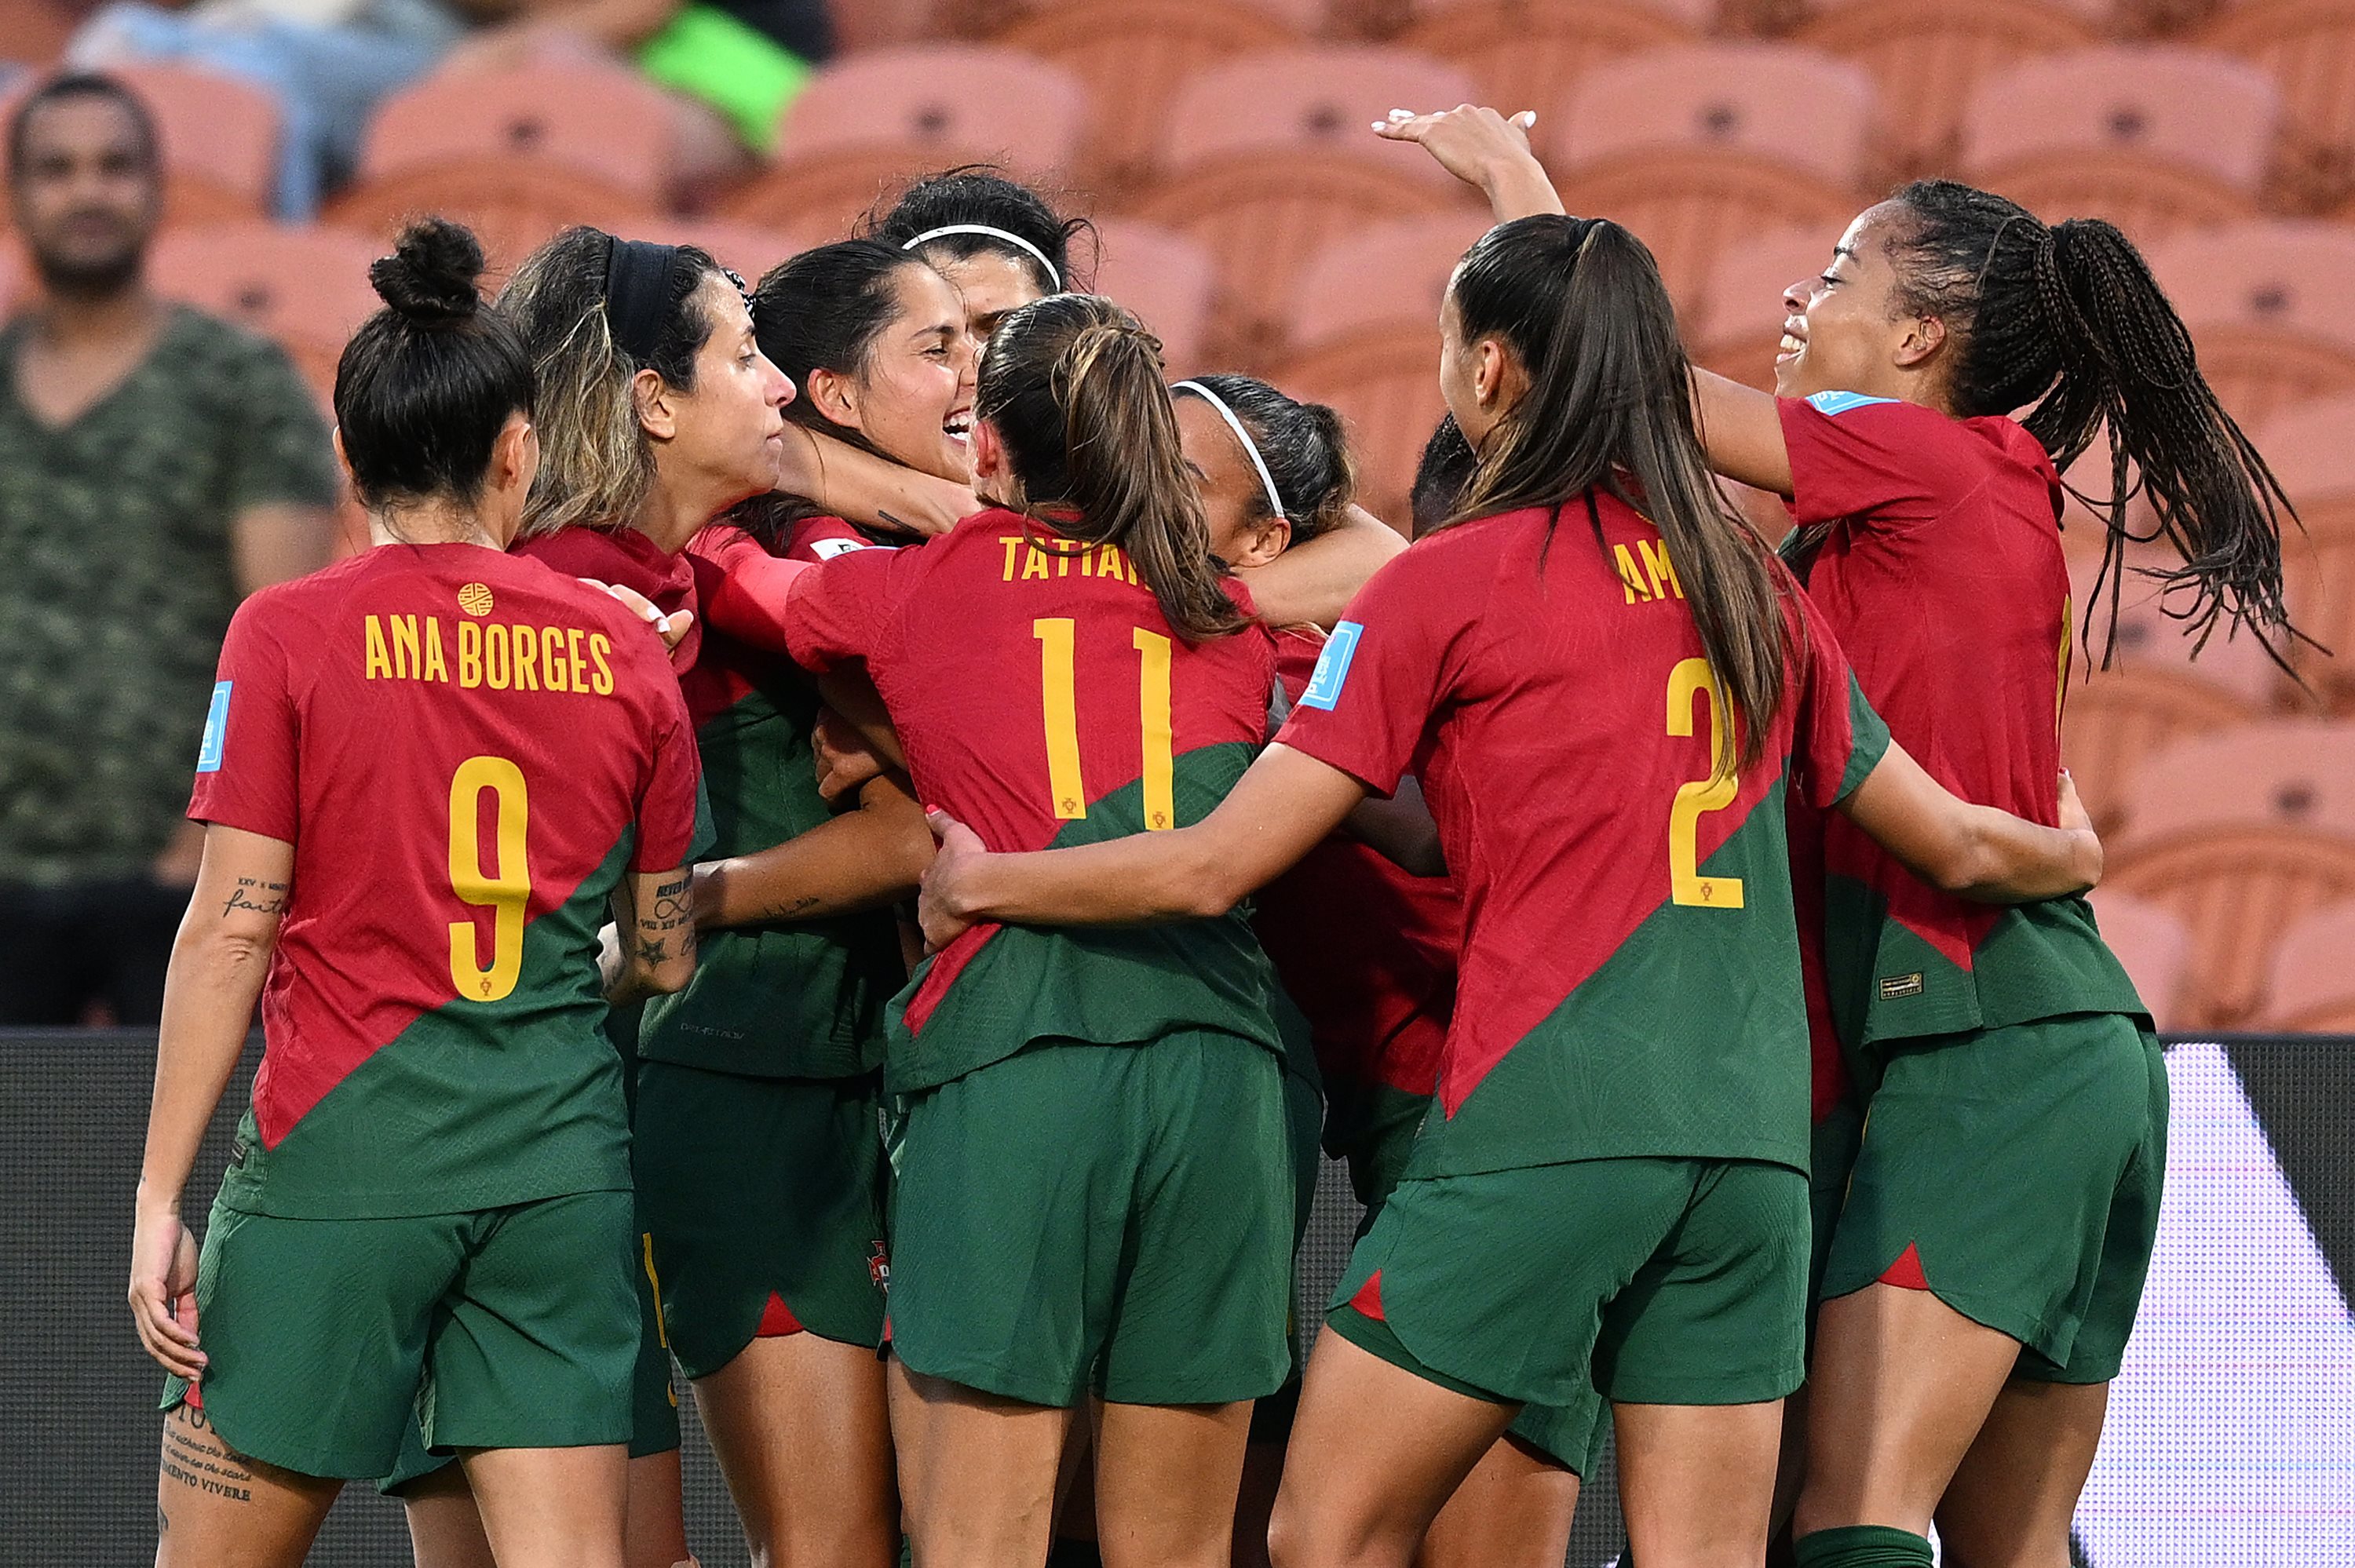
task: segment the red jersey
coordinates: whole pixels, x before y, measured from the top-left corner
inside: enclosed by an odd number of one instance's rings
[[[1809,1168],[1807,1034],[1794,927],[1784,797],[1792,789],[1827,806],[1858,786],[1885,748],[1886,733],[1856,692],[1835,639],[1806,621],[1795,585],[1786,602],[1791,650],[1785,694],[1756,763],[1732,779],[1713,776],[1714,741],[1730,721],[1659,532],[1631,509],[1598,494],[1593,504],[1502,514],[1425,535],[1362,588],[1279,739],[1387,794],[1408,770],[1420,779],[1464,904],[1465,931],[1456,1005],[1440,1075],[1440,1109],[1418,1142],[1411,1174],[1451,1174],[1596,1157],[1750,1158]]]
[[[892,548],[921,542],[913,540],[889,540],[876,537],[844,518],[831,515],[815,515],[800,519],[791,526],[783,557],[818,564],[848,551],[871,548]]]
[[[261,1001],[266,1051],[221,1201],[232,1208],[304,1218],[455,1212],[629,1185],[619,1062],[603,1038],[596,948],[610,892],[625,871],[667,870],[684,862],[694,825],[698,765],[686,715],[656,636],[617,603],[539,564],[470,545],[385,546],[246,600],[228,632],[188,814],[294,844],[293,888]]]
[[[1247,765],[1263,735],[1273,677],[1273,642],[1260,627],[1192,644],[1177,634],[1120,548],[1070,539],[1011,512],[992,508],[918,548],[848,551],[793,578],[783,609],[783,637],[800,663],[820,672],[846,660],[863,659],[898,730],[920,798],[950,810],[995,851],[1031,851],[1184,825],[1209,813]],[[1266,1009],[1270,974],[1241,914],[1160,927],[1053,929],[978,926],[926,963],[895,1022],[887,1075],[899,1092],[943,1082],[1048,1036],[1109,1043],[1147,1041],[1178,1028],[1219,1028],[1278,1045]]]
[[[2070,584],[2059,538],[2060,480],[2040,442],[2011,418],[1955,419],[1919,405],[1840,392],[1778,405],[1795,482],[1794,517],[1830,528],[1806,575],[1809,595],[1853,661],[1858,681],[1899,742],[1951,792],[2050,826],[2057,821],[2061,709],[2071,645]],[[2072,1012],[2143,1011],[2130,981],[2103,945],[2083,898],[1998,908],[1950,896],[1920,881],[1851,823],[1826,824],[1826,953],[1833,1012],[1851,1050],[1890,1040],[2012,1024]]]
[[[629,526],[608,529],[575,525],[554,534],[517,540],[510,552],[538,559],[562,574],[629,587],[651,601],[666,617],[683,609],[697,614],[678,645],[670,652],[671,666],[683,674],[697,664],[702,637],[696,563],[687,552],[666,553],[646,535]]]
[[[1462,908],[1448,878],[1414,876],[1357,840],[1336,834],[1256,895],[1255,928],[1286,991],[1309,1022],[1319,1069],[1336,1094],[1342,1084],[1379,1086],[1424,1097],[1433,1094],[1454,1000]],[[1304,693],[1327,640],[1320,634],[1289,629],[1276,635],[1279,675],[1293,702]],[[1328,1143],[1339,1148],[1349,1141],[1350,1128],[1329,1128]]]

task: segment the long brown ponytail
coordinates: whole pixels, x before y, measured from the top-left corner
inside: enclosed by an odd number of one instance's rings
[[[1785,694],[1785,586],[1763,540],[1716,488],[1694,426],[1690,372],[1670,301],[1651,254],[1631,232],[1611,221],[1542,215],[1500,224],[1467,251],[1450,287],[1464,342],[1497,338],[1516,355],[1529,377],[1529,388],[1484,440],[1466,490],[1445,525],[1531,506],[1559,510],[1598,491],[1614,496],[1656,524],[1689,603],[1708,662],[1732,708],[1735,743],[1715,758],[1720,777],[1757,762]],[[1600,518],[1588,501],[1589,517],[1600,539]]]
[[[1116,546],[1130,556],[1174,630],[1191,641],[1232,632],[1246,623],[1210,558],[1208,525],[1184,459],[1158,341],[1121,307],[1100,296],[1060,293],[1018,308],[996,328],[980,369],[975,413],[993,425],[1007,453],[1019,509],[1071,537]]]

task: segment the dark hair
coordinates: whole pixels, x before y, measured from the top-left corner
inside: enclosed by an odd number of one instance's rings
[[[1295,544],[1316,536],[1342,522],[1355,494],[1355,473],[1338,412],[1326,405],[1298,401],[1257,377],[1236,374],[1213,374],[1188,378],[1211,391],[1242,423],[1273,482]],[[1251,502],[1253,519],[1265,521],[1273,514],[1254,475]]]
[[[579,524],[609,528],[626,526],[653,488],[656,475],[652,444],[641,427],[632,382],[639,369],[652,369],[675,388],[693,390],[697,356],[711,333],[710,315],[694,302],[708,278],[730,276],[707,252],[691,246],[678,247],[681,263],[669,273],[669,295],[646,355],[634,355],[616,342],[605,296],[615,237],[584,225],[565,230],[533,252],[518,268],[499,300],[498,310],[516,323],[529,355],[539,390],[542,461],[520,531],[526,536],[545,535]]]
[[[885,214],[869,213],[859,226],[859,234],[898,249],[906,247],[920,235],[954,225],[982,225],[1017,235],[1046,256],[1058,276],[1046,277],[1030,253],[985,234],[959,233],[927,241],[921,249],[931,260],[964,260],[985,253],[1001,256],[1024,265],[1043,292],[1053,293],[1078,287],[1069,257],[1070,241],[1082,232],[1093,234],[1093,226],[1084,217],[1060,217],[1039,193],[987,164],[970,164],[923,176],[911,185]]]
[[[2107,431],[2112,484],[2109,500],[2078,496],[2106,521],[2101,583],[2109,590],[2113,640],[2126,544],[2164,536],[2186,564],[2161,577],[2190,588],[2191,603],[2171,610],[2207,637],[2221,616],[2251,627],[2279,660],[2277,631],[2288,626],[2282,583],[2279,516],[2296,512],[2261,456],[2220,403],[2200,371],[2190,336],[2134,245],[2110,222],[2087,217],[2048,226],[2010,200],[1955,181],[1924,179],[1898,190],[1885,246],[1897,275],[1896,308],[1904,314],[1940,317],[1953,344],[1946,395],[1963,418],[2004,414],[2034,404],[2024,424],[2063,469]],[[2126,510],[2137,486],[2147,493],[2158,524],[2153,535],[2134,535]]]
[[[528,355],[512,322],[484,307],[477,283],[485,265],[481,246],[469,229],[444,218],[428,217],[411,222],[401,233],[393,254],[372,262],[368,277],[385,304],[358,328],[340,355],[334,393],[335,413],[358,497],[370,509],[442,494],[469,504],[480,496],[496,441],[511,415],[534,411],[535,385]]]
[[[1416,537],[1439,526],[1456,513],[1478,458],[1450,413],[1444,416],[1422,450],[1410,492],[1412,527]]]
[[[27,154],[31,117],[41,108],[78,98],[105,99],[120,107],[133,124],[149,173],[156,173],[160,165],[160,138],[154,117],[144,101],[120,79],[101,72],[70,71],[51,77],[17,101],[7,126],[7,166],[12,181],[21,176]]]
[[[993,425],[1007,455],[1020,510],[1069,537],[1116,545],[1131,558],[1174,630],[1189,641],[1231,632],[1246,624],[1209,556],[1208,526],[1180,443],[1158,343],[1128,312],[1099,295],[1053,294],[1010,312],[986,350],[979,376],[975,413]],[[1042,514],[1075,508],[1077,519]]]
[[[1476,517],[1537,506],[1553,512],[1582,500],[1601,543],[1595,492],[1613,495],[1656,524],[1690,610],[1710,667],[1732,708],[1733,747],[1721,747],[1715,762],[1721,777],[1758,761],[1785,687],[1785,582],[1762,539],[1716,487],[1694,426],[1691,369],[1679,340],[1674,309],[1651,254],[1631,232],[1612,221],[1540,215],[1498,225],[1470,249],[1449,285],[1465,344],[1496,338],[1508,347],[1529,376],[1529,387],[1484,440],[1465,493],[1442,528]]]

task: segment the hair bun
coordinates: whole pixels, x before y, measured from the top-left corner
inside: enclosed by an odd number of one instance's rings
[[[415,323],[429,325],[454,323],[473,317],[482,303],[477,281],[485,269],[485,256],[478,239],[467,228],[445,218],[432,216],[413,221],[401,232],[393,255],[376,260],[368,270],[371,284],[391,310]]]

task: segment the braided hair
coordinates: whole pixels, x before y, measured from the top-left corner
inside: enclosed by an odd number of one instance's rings
[[[2094,599],[2109,595],[2111,627],[2102,662],[2109,664],[2127,544],[2166,540],[2184,564],[2152,575],[2190,594],[2190,603],[2168,608],[2205,642],[2221,619],[2250,628],[2280,663],[2282,633],[2292,635],[2283,594],[2279,519],[2296,514],[2270,469],[2201,376],[2190,334],[2134,246],[2112,223],[2089,217],[2048,226],[2013,201],[1955,181],[1923,179],[1896,192],[1886,249],[1898,277],[1896,308],[1905,314],[1940,317],[1955,345],[1947,391],[1955,413],[1966,418],[2004,414],[2033,405],[2023,422],[2060,468],[2067,468],[2107,430],[2112,483],[2108,500],[2071,493],[2105,521],[2105,554]],[[2153,533],[2136,534],[2126,511],[2137,487],[2147,494],[2158,521]],[[2088,603],[2084,630],[2090,642],[2094,609]]]

